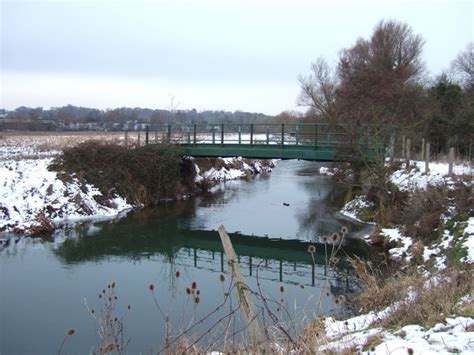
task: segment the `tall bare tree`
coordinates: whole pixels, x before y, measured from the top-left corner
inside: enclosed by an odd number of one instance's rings
[[[453,62],[452,66],[455,71],[462,76],[462,81],[466,88],[470,87],[474,87],[474,42],[467,43],[467,45],[465,50],[459,53],[457,57]]]

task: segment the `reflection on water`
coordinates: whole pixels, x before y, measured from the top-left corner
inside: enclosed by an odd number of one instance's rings
[[[118,286],[118,309],[125,310],[127,303],[133,306],[126,318],[126,334],[131,340],[128,349],[131,353],[158,350],[162,344],[164,326],[148,290],[148,284],[155,283],[159,302],[170,315],[173,323],[179,325],[189,304],[189,298],[184,291],[194,280],[201,290],[201,299],[196,316],[202,316],[211,311],[222,298],[223,290],[218,275],[228,272],[216,228],[223,223],[229,231],[243,271],[251,288],[256,290],[259,283],[266,297],[279,298],[279,285],[285,285],[285,300],[295,320],[318,313],[319,295],[323,291],[322,314],[344,313],[349,310],[335,304],[335,297],[342,294],[350,297],[358,288],[345,259],[341,259],[336,269],[326,269],[326,255],[331,249],[317,243],[322,234],[339,230],[342,225],[348,226],[353,237],[365,232],[367,228],[333,216],[338,205],[332,200],[339,190],[325,178],[313,175],[317,166],[313,163],[288,161],[281,164],[272,174],[245,181],[232,181],[219,186],[213,193],[149,210],[136,211],[121,220],[81,223],[60,232],[54,242],[42,242],[25,239],[12,243],[1,252],[0,353],[49,353],[57,351],[65,330],[74,326],[78,334],[67,341],[66,351],[86,353],[98,342],[95,328],[83,305],[85,298],[91,307],[98,307],[97,293],[108,283],[114,280]],[[344,252],[364,257],[369,250],[357,240],[345,240]],[[307,251],[310,241],[317,246],[314,261]],[[202,330],[212,322],[212,318],[202,324]],[[322,291],[321,286],[326,280],[328,287]],[[180,271],[180,277],[176,279],[175,272]]]

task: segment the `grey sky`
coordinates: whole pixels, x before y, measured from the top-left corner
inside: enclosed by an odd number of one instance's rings
[[[368,37],[379,19],[391,18],[406,22],[426,40],[424,57],[428,70],[434,75],[439,74],[473,37],[473,1],[264,1],[216,2],[184,1],[45,1],[1,0],[1,107],[12,109],[20,105],[49,107],[71,104],[102,108],[124,106],[167,108],[170,104],[170,95],[175,96],[182,109],[216,109],[256,111],[273,114],[296,107],[296,98],[299,92],[297,76],[308,72],[309,64],[320,55],[335,65],[338,51],[353,44],[358,37]]]

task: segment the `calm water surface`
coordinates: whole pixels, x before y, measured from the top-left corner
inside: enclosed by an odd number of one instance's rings
[[[0,252],[0,354],[45,354],[57,352],[68,328],[75,328],[76,335],[68,339],[64,346],[65,353],[87,353],[98,349],[97,325],[88,313],[85,304],[100,313],[99,293],[111,282],[116,282],[116,315],[124,317],[126,339],[131,339],[126,350],[131,353],[158,351],[163,345],[164,323],[148,288],[150,283],[155,284],[157,301],[165,313],[169,313],[175,329],[186,326],[194,312],[198,318],[208,314],[222,299],[230,278],[216,229],[223,223],[231,236],[245,276],[253,291],[259,288],[265,296],[280,303],[280,286],[284,286],[284,305],[291,317],[297,319],[317,313],[338,314],[348,312],[345,307],[334,304],[335,297],[341,294],[350,295],[357,291],[357,284],[343,257],[334,271],[325,268],[325,249],[321,242],[322,235],[339,230],[342,225],[349,227],[351,239],[346,240],[343,247],[347,253],[367,256],[368,250],[356,237],[369,232],[369,227],[351,222],[338,214],[343,190],[324,177],[316,176],[318,165],[310,162],[282,161],[271,174],[258,176],[247,181],[232,181],[221,184],[208,194],[147,210],[135,211],[118,220],[82,222],[65,228],[50,241],[23,239],[13,241]],[[196,307],[184,290],[196,281],[200,292],[200,304]],[[218,312],[195,329],[195,336],[206,330],[223,312]],[[321,306],[321,311],[317,311],[323,280],[328,280]],[[315,264],[307,250],[309,243],[316,245]],[[222,272],[228,278],[224,284],[218,280]],[[237,318],[231,327],[235,332],[240,325]]]

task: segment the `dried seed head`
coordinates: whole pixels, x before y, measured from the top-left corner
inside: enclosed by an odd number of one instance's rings
[[[196,290],[196,295],[200,295],[200,290]]]
[[[114,299],[117,300],[118,299],[117,296],[114,296]]]
[[[284,291],[284,287],[282,286],[280,286],[280,292],[283,293]]]
[[[299,285],[301,289],[304,289],[305,285],[304,287],[304,284],[301,284]]]
[[[105,289],[104,290],[103,288],[102,293],[105,294]]]
[[[335,300],[335,304],[339,304],[340,303],[339,298],[336,298]]]
[[[91,313],[94,314],[95,312],[95,310],[93,309],[91,309]]]
[[[407,351],[408,354],[410,355],[414,354],[414,350],[412,348],[408,348]]]
[[[130,310],[131,309],[131,305],[129,304],[128,303],[127,309]]]
[[[313,245],[309,245],[308,248],[308,252],[313,254],[314,252],[315,254],[316,249],[317,248]]]
[[[342,226],[340,231],[342,235],[343,234],[344,235],[348,233],[348,228],[346,226]]]
[[[189,296],[190,295],[192,291],[191,290],[189,287],[187,289],[186,287],[186,292]]]
[[[107,288],[110,289],[111,287],[110,283],[109,285],[108,283]]]
[[[195,297],[195,302],[197,305],[200,301],[200,298],[199,297]]]
[[[149,286],[149,290],[152,291],[154,290],[154,284],[151,283]]]
[[[110,303],[112,300],[112,298],[110,297],[108,299]]]
[[[114,288],[115,288],[116,284],[117,283],[113,282],[112,283],[111,287]]]
[[[117,316],[116,318],[115,316],[114,321],[117,322],[118,320]]]
[[[322,238],[324,242],[327,242],[328,240],[328,236],[327,235],[323,235],[323,237]]]
[[[74,328],[72,328],[68,330],[67,334],[68,336],[72,336],[75,335],[76,332]]]
[[[191,289],[196,289],[197,288],[197,284],[194,280],[191,287],[193,288]]]
[[[99,298],[102,298],[102,294],[99,294]]]
[[[179,278],[180,276],[180,272],[178,271],[176,271],[176,275],[175,273],[176,278]]]
[[[225,281],[225,277],[224,274],[220,274],[220,281],[223,282]]]
[[[335,242],[339,240],[339,234],[337,233],[333,233],[332,236],[332,240]]]

